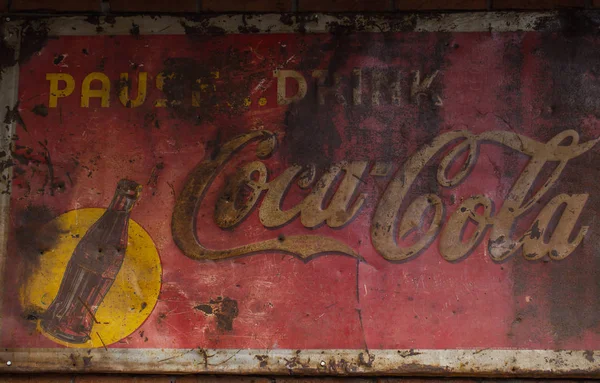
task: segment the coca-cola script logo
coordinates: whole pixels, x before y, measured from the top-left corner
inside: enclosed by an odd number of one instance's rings
[[[507,131],[489,131],[477,135],[466,131],[455,131],[442,134],[416,152],[395,172],[378,202],[371,220],[371,240],[376,251],[389,261],[409,260],[427,248],[439,234],[439,252],[448,261],[458,260],[468,255],[490,230],[487,246],[492,260],[501,261],[521,250],[526,259],[533,260],[546,256],[554,260],[564,259],[580,244],[589,228],[583,225],[574,233],[577,221],[588,198],[588,194],[558,194],[542,207],[528,233],[514,233],[514,227],[520,217],[531,210],[558,180],[568,161],[592,148],[599,139],[580,143],[578,132],[566,130],[544,143],[516,133]],[[332,165],[316,182],[314,168],[292,165],[269,181],[267,165],[261,161],[274,153],[278,148],[276,135],[267,131],[254,131],[234,138],[222,146],[215,158],[201,162],[191,172],[176,202],[172,218],[172,232],[174,240],[184,254],[193,259],[221,259],[270,250],[288,252],[304,259],[320,253],[340,253],[355,257],[360,257],[351,246],[335,238],[314,234],[287,236],[283,242],[277,238],[225,249],[211,249],[201,243],[196,232],[197,213],[212,183],[226,164],[248,144],[257,143],[255,161],[245,164],[227,184],[223,194],[230,197],[218,200],[215,209],[215,223],[223,229],[233,228],[257,208],[260,221],[266,228],[282,227],[298,216],[305,227],[310,228],[325,224],[333,228],[342,228],[355,217],[368,196],[354,197],[361,186],[361,178],[370,164],[372,169],[385,168],[388,164],[364,161],[342,162]],[[453,187],[467,178],[478,160],[479,148],[482,143],[491,143],[509,148],[530,158],[513,184],[499,210],[495,213],[493,201],[485,195],[478,194],[464,200],[446,221],[442,199],[434,193],[418,195],[409,202],[406,209],[400,210],[415,180],[428,162],[439,153],[445,152],[437,169],[437,183],[443,187]],[[294,183],[303,188],[312,186],[312,191],[302,202],[283,211],[281,207],[288,189]],[[416,229],[423,229],[422,217],[426,211],[433,211],[428,227],[416,242],[402,247],[397,239]],[[556,165],[541,187],[531,192],[534,183],[547,162]],[[467,152],[467,157],[460,170],[449,176],[449,169],[459,156]],[[470,238],[463,238],[463,230],[469,221],[477,226]],[[549,239],[541,235],[551,224],[553,229]],[[242,188],[246,190],[244,200],[237,199]],[[342,174],[344,178],[333,187],[334,180]],[[327,207],[323,208],[326,195],[331,195]],[[564,210],[555,223],[554,218],[565,205]]]

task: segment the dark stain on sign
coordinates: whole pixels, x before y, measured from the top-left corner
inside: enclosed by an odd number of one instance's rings
[[[233,48],[229,48],[227,53],[219,56],[207,56],[214,57],[211,61],[180,57],[170,57],[165,60],[163,69],[164,79],[163,91],[166,105],[173,117],[189,121],[196,125],[206,122],[212,122],[215,118],[223,116],[238,116],[247,109],[244,104],[245,94],[239,89],[249,89],[254,80],[263,74],[248,73],[252,68],[247,66],[249,52],[243,52]],[[228,77],[218,86],[214,85],[217,80],[213,75],[217,72]],[[206,92],[202,90],[201,85],[216,86],[216,91]],[[197,102],[196,106],[186,100],[193,100]],[[241,72],[245,75],[236,78]],[[221,100],[227,100],[226,104]]]
[[[56,214],[47,207],[42,205],[29,205],[14,215],[15,223],[16,254],[25,261],[20,263],[19,278],[18,283],[24,283],[39,264],[41,258],[47,251],[55,246],[64,232],[58,225],[52,223]],[[32,307],[23,307],[23,317],[29,321],[35,321],[40,317],[39,312],[40,308]]]
[[[19,53],[19,63],[22,64],[28,61],[32,56],[36,54],[44,48],[49,38],[47,25],[43,22],[32,22],[24,27],[22,31],[21,43]]]
[[[139,37],[140,33],[140,30],[139,25],[132,22],[132,26],[130,30],[129,31],[132,36]]]
[[[336,122],[339,105],[321,105],[318,100],[319,87],[309,83],[306,96],[299,101],[291,103],[285,114],[284,124],[286,128],[284,137],[282,141],[282,150],[289,163],[293,164],[308,165],[314,164],[318,167],[323,167],[334,162],[335,151],[340,148],[342,141]],[[323,43],[314,44],[308,48],[306,54],[302,56],[301,69],[309,69],[319,68],[324,60],[327,64],[327,77],[321,86],[330,87],[334,85],[334,76],[345,64],[353,45],[346,34],[339,34]],[[327,58],[323,53],[333,51],[331,57]]]
[[[318,166],[324,166],[331,163],[335,152],[341,145],[342,141],[336,126],[334,118],[335,114],[330,106],[320,105],[316,102],[316,93],[314,89],[308,93],[304,99],[292,104],[286,112],[284,122],[286,130],[282,145],[290,163],[304,165],[314,164]]]
[[[13,108],[6,106],[6,112],[3,123],[8,124],[15,123],[21,126],[27,133],[27,128],[25,123],[20,113],[19,108],[19,103],[17,102]]]
[[[233,321],[239,314],[237,301],[227,297],[217,297],[216,299],[212,299],[207,303],[201,304],[194,307],[196,309],[203,312],[206,315],[215,316],[218,330],[225,332],[233,331]]]
[[[268,364],[268,355],[256,355],[255,358],[256,359],[259,361],[259,366],[262,368],[266,368]]]
[[[61,234],[63,234],[61,229],[56,225],[49,224],[56,215],[47,207],[42,205],[30,205],[16,215],[16,231],[15,231],[17,247],[20,255],[29,261],[37,264],[39,257],[56,244]]]
[[[82,356],[83,364],[84,368],[90,368],[92,366],[92,362],[91,361],[93,357],[94,356],[84,356],[83,358]]]
[[[54,65],[58,65],[64,60],[65,56],[62,54],[58,54],[60,55],[56,55],[53,61]]]
[[[128,79],[122,78],[120,78],[116,80],[114,80],[114,95],[118,98],[122,91],[127,92],[131,91],[132,85],[132,81],[131,77],[126,78]],[[130,108],[131,106],[131,100],[128,100],[126,107]],[[129,96],[127,93],[126,94]]]
[[[560,22],[561,31],[562,35],[568,38],[594,35],[594,34],[598,34],[598,28],[600,25],[600,19],[598,18],[598,14],[582,12],[572,9],[564,9],[558,12],[558,18]]]
[[[7,37],[4,33],[4,28],[0,28],[0,81],[2,78],[2,74],[6,68],[13,66],[16,62],[15,51],[14,47],[9,44]]]
[[[186,35],[194,39],[205,40],[211,36],[216,36],[223,35],[227,32],[222,28],[210,24],[210,17],[202,16],[190,16],[185,19],[194,23],[193,25],[185,22],[180,22],[183,27]]]
[[[551,108],[541,114],[543,120],[537,133],[545,139],[560,131],[577,127],[585,127],[587,119],[600,117],[600,83],[595,80],[600,74],[600,50],[596,40],[590,38],[590,31],[597,31],[598,20],[573,12],[562,12],[561,17],[562,33],[544,34],[541,42],[540,55],[543,59],[544,68],[549,74],[543,77],[551,79],[550,83],[536,93],[548,95],[543,99],[544,105]],[[568,340],[579,339],[589,331],[597,331],[600,320],[600,300],[596,299],[600,294],[600,252],[596,245],[600,238],[596,216],[593,212],[600,206],[600,196],[596,193],[590,193],[585,209],[575,230],[577,232],[580,226],[589,226],[590,229],[582,243],[579,255],[550,265],[548,293],[550,306],[550,319],[558,349]],[[598,150],[594,148],[583,156],[572,159],[561,175],[560,192],[572,194],[581,189],[588,191],[597,190],[600,186],[597,167],[593,165],[599,163],[600,157]],[[591,137],[585,135],[587,129],[583,128],[580,132],[582,141]],[[573,169],[587,169],[584,177]]]
[[[19,49],[19,58],[15,57],[15,48],[8,42],[10,36],[4,36],[5,28],[1,27],[0,38],[0,80],[1,74],[5,69],[18,63],[22,64],[26,62],[35,54],[36,54],[45,46],[48,39],[48,30],[45,22],[36,20],[24,24],[21,33],[21,41]]]
[[[523,51],[525,38],[523,34],[515,33],[512,37],[505,45],[502,60],[502,67],[506,75],[507,80],[502,86],[503,92],[498,95],[500,108],[497,113],[501,120],[500,124],[505,124],[507,129],[512,129],[523,130],[522,91],[523,81],[522,83],[524,61],[525,57]]]
[[[43,104],[36,104],[32,110],[33,113],[37,115],[42,117],[46,117],[48,114],[48,108]]]

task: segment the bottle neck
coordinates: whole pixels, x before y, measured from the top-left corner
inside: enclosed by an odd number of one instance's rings
[[[108,208],[108,210],[116,211],[121,212],[130,212],[134,205],[136,201],[135,196],[128,195],[124,193],[117,192],[113,198]]]
[[[141,185],[131,180],[125,179],[121,179],[118,183],[114,196],[107,210],[119,212],[130,212],[137,200],[140,194],[141,190]]]

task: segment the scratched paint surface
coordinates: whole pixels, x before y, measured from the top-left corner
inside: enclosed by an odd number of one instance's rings
[[[109,207],[119,179],[130,179],[144,186],[129,218],[147,232],[159,254],[162,273],[156,306],[134,298],[148,293],[135,271],[117,278],[107,294],[118,292],[125,305],[112,308],[124,322],[95,318],[90,335],[95,347],[102,347],[102,329],[127,326],[127,313],[145,315],[145,321],[105,347],[149,348],[281,348],[298,349],[489,348],[600,349],[600,260],[596,246],[600,225],[597,221],[599,148],[593,145],[567,162],[563,171],[531,209],[514,221],[514,238],[536,238],[535,218],[557,195],[587,196],[587,200],[566,207],[578,212],[562,243],[573,242],[583,227],[589,227],[584,239],[562,260],[551,259],[552,252],[528,261],[520,250],[499,262],[490,253],[491,224],[479,231],[468,224],[464,235],[483,235],[458,261],[444,259],[440,237],[449,221],[473,195],[487,196],[497,214],[529,163],[529,156],[491,139],[480,142],[475,161],[460,184],[441,186],[436,175],[440,162],[461,140],[453,141],[422,163],[399,211],[404,211],[419,195],[434,194],[442,205],[441,232],[404,261],[395,260],[373,237],[386,236],[374,222],[392,179],[421,149],[449,132],[466,131],[476,134],[499,132],[545,144],[566,130],[576,131],[581,145],[600,137],[597,38],[532,33],[437,33],[280,35],[64,37],[50,40],[20,68],[18,129],[14,138],[11,219],[1,343],[3,347],[57,347],[78,345],[57,341],[39,329],[63,278],[66,260],[53,271],[43,270],[54,253],[78,229],[57,225],[68,211]],[[347,205],[363,201],[355,215],[333,214],[319,220],[308,210],[285,220],[265,204],[271,190],[264,190],[244,214],[232,215],[214,207],[242,209],[255,190],[248,186],[229,196],[238,169],[255,161],[264,163],[266,181],[273,181],[293,165],[303,166],[291,186],[282,185],[283,203],[273,205],[286,212],[320,187],[319,180],[331,165],[345,161],[358,166],[354,176],[340,172],[334,187],[311,207],[320,211],[328,207],[343,177],[356,178]],[[182,199],[198,164],[219,161],[234,138],[263,131],[267,140],[252,140],[226,159],[197,201],[199,207],[175,212],[177,205],[189,208]],[[297,236],[311,236],[314,250],[306,260],[297,255],[309,245],[294,245],[299,251],[257,250],[227,258],[229,249],[273,240],[284,245]],[[224,250],[223,259],[200,259],[171,228],[178,224],[196,231],[194,240],[213,250]],[[435,207],[408,217],[415,229],[394,244],[415,243],[427,229]],[[48,280],[48,293],[42,299],[27,292],[29,283],[41,275]],[[553,161],[531,179],[531,191],[542,187],[559,162]],[[468,160],[464,150],[447,172],[457,174]],[[144,257],[143,245],[134,253],[130,236],[127,256]],[[108,295],[95,306],[87,308],[99,316]],[[556,143],[566,147],[577,143],[572,137]],[[400,218],[395,218],[391,236],[397,236]],[[546,240],[561,229],[547,227]],[[260,170],[249,177],[261,185]],[[146,92],[138,85],[146,78]],[[485,214],[480,206],[474,214]]]

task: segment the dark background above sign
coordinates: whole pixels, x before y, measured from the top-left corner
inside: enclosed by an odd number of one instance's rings
[[[152,12],[167,13],[228,12],[381,12],[408,11],[473,11],[526,10],[571,9],[587,9],[600,7],[600,1],[596,0],[440,0],[331,0],[327,1],[315,0],[232,0],[228,1],[216,0],[174,0],[170,1],[150,0],[0,0],[0,10],[4,12],[19,13],[98,13],[102,14],[109,13],[119,14],[126,13],[148,13]]]

